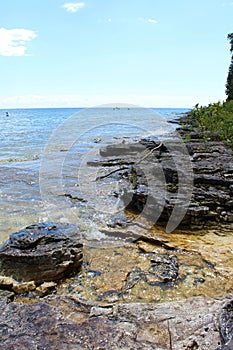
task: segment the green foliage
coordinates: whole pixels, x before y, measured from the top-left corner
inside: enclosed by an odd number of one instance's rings
[[[228,101],[223,103],[217,102],[204,107],[197,105],[195,107],[190,113],[191,116],[194,123],[197,124],[197,127],[202,134],[204,139],[217,140],[222,140],[232,147],[233,147],[233,101]]]
[[[191,139],[190,133],[187,133],[186,136],[186,140],[188,143]]]
[[[225,142],[233,148],[233,33],[229,33],[227,38],[230,42],[230,51],[232,55],[231,62],[227,79],[226,87],[227,101],[223,103],[217,102],[203,107],[196,104],[194,108],[190,113],[192,121],[192,126],[197,128],[201,132],[204,139],[209,140],[221,140]],[[187,135],[187,139],[188,137],[191,135]]]
[[[233,100],[233,58],[232,61],[230,65],[227,79],[226,88],[227,101]]]
[[[232,52],[233,54],[233,33],[230,33],[230,35],[229,33],[227,37],[230,42],[231,47],[230,48],[230,52]]]
[[[175,193],[179,192],[178,191],[178,185],[173,183],[171,183],[167,185],[167,188],[168,192]]]
[[[135,170],[133,169],[131,169],[131,173],[129,177],[129,180],[132,184],[134,189],[136,189],[138,183],[137,178],[137,174]]]
[[[227,75],[226,89],[227,101],[229,101],[233,100],[233,33],[229,34],[228,35],[228,39],[230,42],[230,52],[232,53],[231,62],[229,69],[228,76]]]

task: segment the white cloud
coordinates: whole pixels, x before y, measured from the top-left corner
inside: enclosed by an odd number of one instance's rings
[[[67,12],[73,13],[77,12],[77,11],[85,6],[85,3],[83,2],[79,2],[77,3],[66,3],[62,6],[66,9]]]
[[[149,23],[157,23],[157,20],[150,18],[146,21]]]
[[[0,56],[27,56],[26,51],[26,45],[25,47],[26,42],[31,40],[37,37],[37,35],[34,31],[26,29],[10,29],[0,28]]]

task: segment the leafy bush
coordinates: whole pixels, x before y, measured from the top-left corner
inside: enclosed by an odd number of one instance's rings
[[[204,107],[197,104],[194,109],[190,112],[193,122],[197,127],[202,134],[204,138],[212,140],[222,140],[224,141],[233,148],[233,100],[222,103],[218,102]]]

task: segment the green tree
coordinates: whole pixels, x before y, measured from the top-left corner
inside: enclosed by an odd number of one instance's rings
[[[231,58],[231,63],[229,69],[226,85],[226,89],[227,101],[233,100],[233,33],[228,34],[228,37],[227,37],[230,42],[230,51],[232,55]]]

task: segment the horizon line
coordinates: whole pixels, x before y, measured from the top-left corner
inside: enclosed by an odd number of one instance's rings
[[[83,106],[75,107],[34,107],[14,107],[4,108],[0,107],[0,110],[4,110],[5,111],[19,109],[83,109],[102,108],[122,108],[120,109],[129,108],[140,108],[149,109],[153,108],[164,109],[189,109],[194,108],[194,106],[192,107],[158,107],[152,106],[148,107],[142,106],[121,106],[119,107],[118,105],[112,106],[96,105],[98,106],[86,107],[81,107]]]

